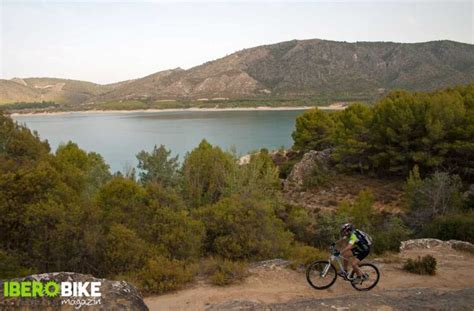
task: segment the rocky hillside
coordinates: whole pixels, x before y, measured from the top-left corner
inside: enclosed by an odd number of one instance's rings
[[[101,85],[84,81],[62,79],[50,78],[28,78],[24,79],[16,78],[11,80],[0,80],[0,103],[17,102],[31,102],[52,101],[61,104],[77,105],[88,101],[95,97],[116,87],[123,84],[111,85]]]
[[[140,79],[103,86],[85,82],[57,79],[20,79],[12,80],[25,87],[19,87],[6,80],[0,80],[0,97],[2,101],[42,99],[47,100],[59,100],[70,103],[102,102],[106,101],[132,99],[174,99],[235,98],[260,96],[269,97],[320,96],[330,97],[343,96],[359,96],[374,97],[391,89],[430,90],[451,85],[472,83],[474,79],[474,45],[466,44],[451,41],[437,41],[411,44],[387,42],[362,42],[350,43],[314,39],[312,40],[296,40],[246,49],[187,70],[175,69],[159,72]]]

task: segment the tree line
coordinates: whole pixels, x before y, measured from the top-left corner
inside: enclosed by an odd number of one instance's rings
[[[298,207],[289,207],[283,202],[279,190],[278,170],[265,150],[252,156],[248,165],[239,166],[235,155],[203,141],[183,158],[182,164],[163,146],[155,146],[151,151],[143,151],[138,154],[138,169],[123,173],[111,174],[108,166],[99,154],[82,150],[73,142],[61,145],[52,153],[47,141],[41,141],[38,135],[6,116],[0,116],[0,237],[0,277],[14,277],[31,273],[61,271],[73,271],[102,277],[128,279],[137,284],[145,293],[161,292],[175,288],[193,278],[201,258],[210,258],[214,266],[205,269],[215,271],[217,283],[226,283],[224,271],[242,266],[231,262],[289,256],[293,248],[298,246],[296,228],[300,227],[299,222],[309,219],[305,210]]]
[[[350,219],[358,226],[370,232],[376,232],[376,251],[391,250],[396,251],[401,240],[410,237],[433,237],[446,240],[455,239],[474,242],[474,189],[472,185],[474,177],[474,84],[427,93],[402,91],[392,92],[372,106],[356,103],[341,111],[327,113],[317,109],[309,110],[297,118],[295,130],[292,135],[294,140],[294,149],[302,153],[312,150],[331,150],[331,163],[337,171],[348,174],[369,175],[406,181],[402,210],[398,216],[378,214],[372,210],[372,195],[363,191],[353,204],[341,203],[334,213],[318,215],[317,226],[321,236],[334,237],[338,231],[331,231],[331,224]],[[309,185],[314,186],[325,181],[328,173],[317,166],[307,179]]]
[[[333,148],[333,160],[340,171],[367,173],[380,176],[406,176],[416,164],[423,175],[439,170],[443,170],[461,175],[466,181],[472,181],[474,172],[474,85],[450,88],[430,93],[397,91],[391,93],[372,106],[356,103],[341,111],[328,113],[315,109],[306,112],[296,119],[296,129],[293,134],[294,148],[303,151]]]

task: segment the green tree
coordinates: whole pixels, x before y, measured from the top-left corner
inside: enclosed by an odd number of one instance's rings
[[[195,207],[217,202],[224,193],[229,181],[228,177],[236,167],[235,159],[229,154],[223,151],[218,147],[214,147],[205,140],[202,140],[199,146],[186,155],[182,169],[182,185],[183,195],[190,206]]]
[[[77,144],[70,142],[59,146],[56,152],[55,163],[62,176],[63,181],[73,188],[77,193],[81,193],[89,197],[93,196],[99,187],[106,183],[111,177],[109,167],[101,156],[94,152],[87,153],[83,150],[79,148]]]
[[[226,190],[226,195],[237,194],[246,196],[255,195],[259,195],[263,197],[274,197],[278,195],[280,184],[278,168],[275,165],[267,150],[263,149],[260,152],[252,154],[248,163],[238,166],[234,169],[228,171],[227,182],[228,186]]]
[[[463,199],[461,193],[461,189],[462,185],[461,180],[458,175],[453,175],[443,172],[436,172],[421,181],[414,183],[409,178],[407,188],[411,191],[407,197],[410,210],[410,219],[412,226],[418,230],[431,221],[434,217],[458,212],[461,208],[463,204]]]
[[[141,227],[146,216],[143,212],[145,208],[146,200],[146,191],[138,184],[135,181],[121,177],[114,177],[112,179],[99,189],[94,199],[95,205],[99,208],[103,220],[103,224],[106,228],[110,227],[113,223],[121,223],[133,230]]]
[[[316,108],[305,112],[296,119],[295,131],[291,134],[294,141],[293,149],[305,152],[311,150],[322,150],[331,146],[332,144],[331,139],[334,129],[334,121],[330,114]]]
[[[333,159],[337,162],[336,167],[342,170],[365,172],[371,168],[369,158],[371,150],[370,133],[370,127],[372,120],[372,109],[366,105],[358,103],[350,106],[346,109],[340,112],[335,122],[335,128],[333,138],[335,149],[332,155]]]
[[[164,145],[157,146],[155,145],[153,150],[151,153],[144,151],[142,151],[136,155],[139,162],[138,167],[141,170],[139,174],[142,183],[157,182],[167,186],[172,186],[176,184],[177,174],[178,176],[177,170],[179,165],[178,160],[178,156],[171,157],[171,151],[166,149]]]

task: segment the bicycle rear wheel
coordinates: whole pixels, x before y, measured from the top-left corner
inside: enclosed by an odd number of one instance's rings
[[[375,265],[368,263],[364,263],[359,265],[359,268],[366,277],[366,279],[362,281],[352,281],[351,284],[354,288],[360,291],[367,291],[375,287],[379,281],[380,277],[380,273],[378,269]]]
[[[306,277],[309,284],[314,288],[319,290],[326,289],[333,285],[336,280],[337,276],[336,269],[329,261],[322,260],[316,261],[309,265],[306,271]]]

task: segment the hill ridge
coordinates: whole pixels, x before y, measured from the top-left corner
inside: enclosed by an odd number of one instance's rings
[[[125,100],[148,100],[179,99],[194,100],[201,98],[252,98],[299,97],[303,96],[326,97],[349,96],[354,95],[370,98],[374,98],[393,89],[403,89],[425,91],[460,84],[466,84],[474,82],[474,45],[448,40],[440,40],[415,43],[379,42],[359,41],[355,42],[335,41],[320,39],[303,39],[286,41],[243,49],[217,59],[206,62],[188,69],[176,68],[156,72],[141,78],[107,84],[100,84],[79,80],[55,78],[16,78],[9,80],[0,80],[0,102],[49,100],[64,104],[75,105]],[[12,81],[27,88],[12,87],[7,81]]]

